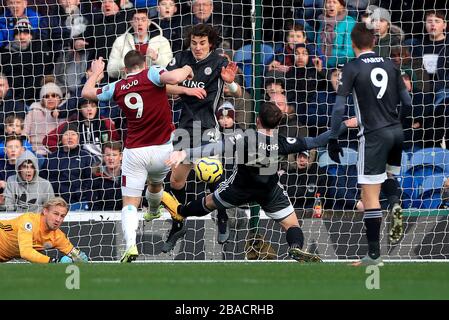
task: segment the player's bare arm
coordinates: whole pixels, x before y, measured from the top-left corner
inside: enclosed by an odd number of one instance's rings
[[[92,76],[88,78],[83,88],[82,93],[82,97],[89,100],[97,101],[97,90],[96,86],[97,80],[103,73],[104,72],[105,64],[102,57],[99,58],[92,61],[91,68]]]

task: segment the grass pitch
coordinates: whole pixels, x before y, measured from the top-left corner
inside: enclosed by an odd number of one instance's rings
[[[190,300],[203,299],[210,300],[271,299],[275,300],[334,299],[449,299],[449,263],[387,263],[380,268],[379,289],[368,290],[365,285],[368,275],[364,267],[352,267],[345,263],[302,264],[296,263],[234,263],[182,263],[114,264],[79,264],[80,282],[80,290],[67,290],[66,285],[66,278],[71,275],[66,273],[66,265],[0,264],[0,300],[9,299],[151,299]]]

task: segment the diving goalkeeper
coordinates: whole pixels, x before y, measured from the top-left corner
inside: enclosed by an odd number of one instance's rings
[[[65,200],[59,197],[55,197],[48,200],[44,205],[41,213],[26,213],[10,220],[0,220],[0,262],[5,262],[15,258],[21,258],[34,263],[47,263],[60,262],[64,263],[79,262],[87,262],[88,258],[86,254],[73,246],[64,233],[59,229],[65,218],[68,212],[69,207]],[[39,252],[40,251],[54,248],[65,254],[59,261]]]

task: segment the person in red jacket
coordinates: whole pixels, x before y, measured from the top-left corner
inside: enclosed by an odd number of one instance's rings
[[[119,135],[112,120],[108,118],[99,115],[97,102],[81,98],[79,104],[79,112],[69,117],[67,122],[63,123],[53,130],[48,133],[43,140],[43,144],[52,152],[56,151],[63,129],[66,127],[67,123],[75,123],[78,127],[78,131],[80,135],[80,146],[85,150],[91,153],[97,160],[101,161],[102,157],[102,143],[113,141],[119,141]]]

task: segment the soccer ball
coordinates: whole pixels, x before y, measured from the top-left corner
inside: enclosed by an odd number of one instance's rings
[[[203,157],[196,161],[194,169],[197,177],[200,180],[207,183],[214,183],[218,181],[221,177],[223,173],[223,167],[221,162],[219,159],[208,157]]]

